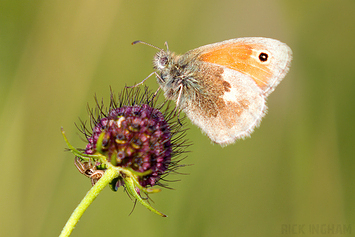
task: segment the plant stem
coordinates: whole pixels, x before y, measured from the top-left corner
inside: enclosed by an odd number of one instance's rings
[[[104,174],[99,180],[88,192],[74,211],[67,222],[62,231],[59,237],[66,237],[70,236],[71,233],[75,227],[81,217],[86,210],[91,204],[99,194],[111,181],[119,176],[119,170],[114,168],[115,167],[108,167]]]

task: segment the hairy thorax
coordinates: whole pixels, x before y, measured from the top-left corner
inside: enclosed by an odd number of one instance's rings
[[[223,79],[222,75],[224,71],[222,67],[215,65],[206,63],[200,60],[198,54],[186,54],[182,56],[164,51],[162,51],[157,53],[154,59],[154,65],[160,77],[157,80],[163,91],[167,99],[178,101],[178,106],[182,109],[193,105],[199,107],[206,113],[205,115],[209,117],[215,117],[220,109],[226,106],[224,101],[222,98],[225,92],[229,92],[231,85]]]

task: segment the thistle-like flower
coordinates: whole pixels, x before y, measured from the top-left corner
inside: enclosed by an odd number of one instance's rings
[[[120,186],[124,186],[126,191],[150,210],[162,216],[166,216],[153,208],[142,196],[161,191],[156,186],[167,187],[164,182],[167,175],[183,165],[179,164],[181,160],[180,156],[189,145],[185,139],[185,129],[178,118],[176,118],[174,110],[170,110],[167,102],[157,105],[157,96],[149,91],[147,87],[142,91],[138,88],[125,88],[116,100],[112,92],[109,107],[105,107],[103,103],[96,100],[97,109],[89,109],[90,119],[90,128],[84,121],[79,128],[84,135],[88,143],[84,151],[79,151],[70,145],[63,131],[64,136],[69,148],[75,155],[75,165],[81,173],[90,178],[93,186],[99,182],[108,169],[114,170],[115,175],[110,177],[109,184],[112,190],[116,191]]]

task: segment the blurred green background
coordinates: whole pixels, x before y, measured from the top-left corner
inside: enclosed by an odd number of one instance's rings
[[[109,85],[118,93],[126,84],[131,85],[140,81],[153,71],[151,61],[156,50],[143,45],[130,45],[134,40],[143,40],[162,48],[167,40],[171,50],[180,53],[203,45],[237,37],[256,36],[275,38],[287,43],[293,49],[294,57],[290,72],[269,98],[269,113],[251,137],[224,148],[212,144],[196,127],[189,123],[188,137],[194,144],[185,162],[193,165],[179,171],[190,174],[170,177],[182,180],[171,185],[175,190],[164,189],[161,193],[152,195],[154,202],[153,206],[170,217],[161,218],[138,204],[132,214],[133,203],[121,189],[116,194],[106,188],[84,215],[71,236],[339,236],[355,236],[355,128],[354,124],[355,86],[354,58],[355,54],[355,0],[289,0],[153,1],[117,0],[97,1],[54,0],[20,1],[2,0],[0,5],[0,155],[2,176],[0,202],[0,236],[58,236],[70,214],[91,186],[90,180],[80,174],[73,165],[73,155],[63,150],[66,146],[60,133],[60,126],[64,127],[71,143],[78,148],[86,146],[73,123],[87,119],[86,104],[94,105],[94,95],[109,101]],[[310,232],[309,226],[327,226],[324,233]],[[153,90],[158,88],[154,78],[145,83]]]

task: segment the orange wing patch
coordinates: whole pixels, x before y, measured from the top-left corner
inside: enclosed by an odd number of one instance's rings
[[[260,45],[254,44],[229,43],[224,45],[218,46],[215,47],[205,53],[203,53],[199,56],[199,60],[216,64],[221,65],[226,67],[243,73],[250,76],[260,88],[264,90],[268,88],[269,82],[272,78],[273,75],[271,70],[267,66],[266,64],[261,63],[258,59],[258,55],[256,55],[254,49],[258,51],[261,50]]]

